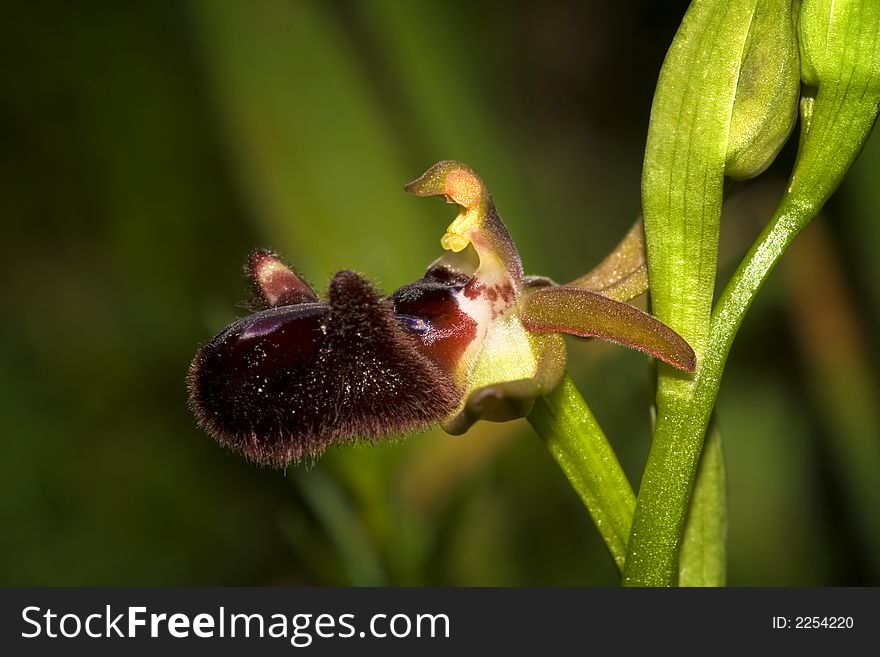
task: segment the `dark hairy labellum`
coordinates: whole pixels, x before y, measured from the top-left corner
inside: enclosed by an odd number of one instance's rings
[[[191,366],[188,381],[191,405],[201,425],[219,442],[259,464],[278,466],[322,453],[330,444],[410,432],[441,420],[459,405],[461,393],[451,376],[418,350],[418,332],[406,318],[397,319],[391,302],[381,298],[369,282],[353,272],[341,271],[331,279],[328,302],[304,302],[270,308],[236,321],[199,350]]]

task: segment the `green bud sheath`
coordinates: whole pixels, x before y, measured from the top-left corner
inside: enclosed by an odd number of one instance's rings
[[[791,0],[761,0],[756,6],[749,33],[738,79],[728,138],[725,173],[733,179],[742,180],[752,178],[763,172],[772,162],[790,135],[796,121],[800,82],[800,67]]]
[[[698,366],[694,375],[683,374],[663,364],[658,367],[656,428],[646,468],[642,477],[623,573],[624,585],[671,585],[677,582],[679,550],[709,415],[693,418],[693,424],[684,421],[700,375],[709,365],[704,355],[708,347],[725,176],[727,172],[736,102],[745,103],[746,94],[739,87],[750,45],[758,38],[753,25],[765,0],[693,0],[663,63],[652,107],[642,179],[642,198],[653,315],[685,339],[695,352]],[[783,12],[780,17],[788,22],[790,15]],[[739,129],[746,134],[761,131]]]
[[[641,483],[623,575],[625,585],[669,585],[677,582],[679,549],[694,476],[727,357],[737,331],[754,298],[776,263],[801,229],[813,219],[843,179],[861,149],[876,120],[880,98],[880,3],[875,0],[804,0],[798,25],[803,79],[810,86],[801,102],[801,133],[799,153],[788,186],[773,216],[730,280],[714,307],[707,337],[702,340],[693,306],[705,302],[696,294],[688,298],[689,281],[696,279],[687,270],[708,257],[714,274],[715,250],[689,251],[686,246],[709,230],[714,236],[715,223],[699,223],[687,217],[717,217],[714,159],[717,134],[709,134],[704,125],[717,127],[726,77],[712,75],[712,69],[729,71],[719,54],[733,48],[747,6],[735,1],[694,0],[667,58],[668,75],[661,74],[649,134],[643,192],[652,295],[657,316],[679,331],[696,348],[700,365],[693,380],[678,382],[660,368],[657,423],[649,459]],[[693,79],[703,82],[702,97],[692,105],[687,102],[688,82]],[[682,178],[693,195],[678,193]],[[699,119],[689,121],[694,107],[702,108]],[[695,77],[692,72],[700,64],[707,74]],[[672,136],[677,143],[671,149],[665,140]]]
[[[804,83],[816,87],[835,82],[851,84],[857,88],[866,86],[873,87],[875,95],[880,81],[877,76],[880,65],[880,4],[875,0],[803,0],[798,27],[801,53],[801,70]]]

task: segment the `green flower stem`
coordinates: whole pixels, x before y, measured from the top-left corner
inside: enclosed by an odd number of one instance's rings
[[[789,186],[773,216],[732,277],[713,310],[708,346],[701,359],[694,381],[681,381],[674,407],[660,408],[654,441],[643,479],[624,575],[624,585],[671,586],[677,582],[679,551],[693,483],[703,444],[703,440],[716,399],[723,371],[732,342],[756,294],[782,255],[797,235],[815,216],[840,183],[861,149],[876,119],[879,99],[875,94],[857,95],[854,102],[843,85],[830,85],[825,89],[820,88],[815,100],[806,97],[802,102],[802,131],[801,148]]]
[[[671,258],[666,243],[679,239],[672,228],[682,228],[687,239],[689,218],[701,215],[686,204],[666,202],[676,185],[659,176],[675,172],[675,159],[664,153],[664,139],[684,139],[687,147],[700,145],[699,134],[670,126],[669,102],[682,89],[665,84],[662,72],[649,131],[643,194],[651,282],[656,314],[693,343],[698,355],[697,375],[689,380],[661,365],[657,398],[658,419],[653,443],[641,484],[623,576],[624,585],[674,585],[679,577],[679,551],[705,435],[731,344],[754,297],[781,256],[800,231],[810,222],[835,190],[860,151],[876,119],[880,97],[880,6],[873,0],[804,0],[798,22],[802,78],[818,91],[803,98],[800,148],[789,186],[770,221],[744,259],[711,312],[706,341],[701,343],[700,316],[695,314],[685,286],[676,282],[677,270],[689,260]],[[701,25],[713,2],[694,2],[677,37],[681,50],[672,48],[663,69],[682,76],[681,58],[702,50],[689,48],[689,37],[705,34],[691,29]],[[704,256],[716,254],[711,243],[690,253],[698,264]],[[716,223],[696,222],[692,228],[698,232],[716,229]],[[687,178],[695,169],[688,163],[676,171]],[[743,17],[726,14],[737,25]],[[709,219],[715,219],[713,197]],[[726,37],[728,49],[737,45]],[[716,67],[728,60],[708,62]],[[712,286],[702,291],[711,294]]]
[[[648,462],[642,478],[622,583],[642,585],[671,585],[677,581],[679,550],[709,415],[692,414],[693,400],[709,346],[721,210],[732,119],[738,107],[752,107],[752,116],[739,131],[761,131],[762,117],[747,100],[763,88],[756,84],[738,85],[747,69],[751,42],[758,46],[770,15],[786,17],[786,12],[773,12],[773,0],[697,0],[691,4],[663,64],[652,107],[642,180],[642,197],[653,314],[684,337],[697,354],[697,375],[688,377],[664,365],[658,366],[657,423]],[[771,40],[790,57],[797,57],[796,45],[778,35]]]
[[[810,220],[805,216],[784,215],[771,222],[734,275],[718,303],[711,327],[709,345],[700,363],[696,378],[684,389],[688,395],[679,399],[677,410],[660,411],[649,458],[642,481],[639,507],[635,515],[628,559],[623,581],[624,585],[639,586],[671,586],[677,583],[682,535],[689,507],[692,487],[703,446],[703,440],[715,402],[727,356],[734,337],[755,295],[779,258],[800,230],[799,225]]]
[[[819,210],[808,207],[808,211],[777,213],[739,267],[718,302],[711,326],[709,345],[703,356],[695,379],[681,387],[685,393],[677,402],[677,410],[660,411],[651,451],[640,488],[640,506],[635,516],[629,558],[623,581],[624,585],[669,586],[677,582],[679,553],[684,525],[689,507],[692,487],[703,446],[703,440],[714,405],[729,350],[738,329],[754,297],[773,267],[800,230]],[[794,205],[783,201],[780,208]]]
[[[601,428],[570,377],[566,375],[560,385],[549,395],[537,399],[528,419],[534,429],[544,442],[587,508],[619,569],[623,569],[636,499],[632,488]]]

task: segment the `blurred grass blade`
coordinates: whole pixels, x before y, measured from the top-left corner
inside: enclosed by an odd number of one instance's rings
[[[873,319],[876,325],[880,326],[880,259],[876,254],[876,245],[880,243],[880,197],[880,187],[876,184],[880,171],[880,132],[875,131],[867,141],[865,148],[845,184],[849,198],[853,199],[851,210],[838,218],[845,223],[846,231],[853,236],[851,247],[855,253],[855,260],[858,264],[861,284],[865,287],[866,298],[873,310]]]
[[[382,279],[397,278],[396,271],[419,272],[434,256],[437,241],[411,237],[435,234],[421,209],[400,190],[403,183],[412,178],[389,123],[384,119],[377,96],[330,3],[309,1],[289,2],[280,1],[223,3],[195,0],[191,6],[204,63],[229,141],[230,157],[252,208],[266,236],[307,278],[324,279],[326,262],[363,271]]]
[[[792,327],[807,373],[805,380],[809,384],[816,408],[825,418],[824,434],[829,440],[826,450],[847,504],[844,513],[860,544],[860,553],[866,556],[873,581],[880,581],[880,487],[876,484],[880,471],[880,392],[875,372],[870,369],[870,348],[861,328],[857,304],[847,286],[843,272],[822,223],[815,223],[808,228],[794,244],[784,262],[792,320]],[[815,312],[816,299],[822,299],[822,312]]]
[[[726,470],[720,432],[714,420],[708,429],[694,487],[679,560],[679,585],[685,587],[711,587],[724,586],[726,581],[727,496]]]
[[[400,95],[399,100],[404,109],[399,118],[400,130],[408,130],[408,139],[422,148],[412,148],[410,157],[421,151],[432,154],[429,161],[416,162],[422,168],[434,161],[454,158],[478,169],[492,191],[500,212],[511,228],[515,239],[522,244],[528,243],[531,234],[540,228],[527,220],[541,215],[526,192],[529,179],[524,179],[522,164],[527,159],[518,147],[519,141],[510,138],[517,132],[504,124],[505,114],[499,106],[503,101],[494,92],[492,53],[483,50],[478,58],[468,46],[473,40],[498,41],[505,32],[505,12],[492,12],[472,3],[454,4],[374,0],[368,3],[355,3],[353,7],[381,61],[383,74],[393,77],[385,82]]]
[[[307,472],[301,469],[291,470],[291,477],[323,524],[328,534],[332,539],[349,573],[351,586],[379,586],[387,584],[387,578],[369,537],[355,510],[345,498],[338,483],[324,472],[320,467]]]

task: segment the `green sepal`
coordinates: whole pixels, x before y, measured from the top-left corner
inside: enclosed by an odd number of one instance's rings
[[[633,225],[621,241],[603,261],[589,272],[567,284],[567,286],[586,289],[618,301],[627,302],[643,294],[648,291],[648,274],[645,251],[644,226],[640,217]]]

